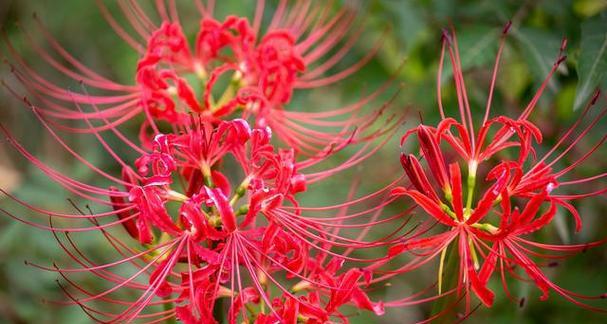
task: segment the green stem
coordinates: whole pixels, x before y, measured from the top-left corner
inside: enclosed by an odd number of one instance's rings
[[[472,205],[475,186],[476,174],[478,165],[476,161],[472,161],[468,166],[467,189],[467,196],[465,212],[466,220],[471,214],[471,209]]]
[[[211,102],[212,104],[211,111],[214,111],[220,108],[234,98],[238,91],[243,85],[242,74],[240,71],[236,71],[231,79],[229,84],[217,102]]]
[[[236,189],[234,194],[230,200],[230,205],[233,206],[235,205],[237,201],[245,195],[250,182],[250,177],[246,177],[242,182]]]

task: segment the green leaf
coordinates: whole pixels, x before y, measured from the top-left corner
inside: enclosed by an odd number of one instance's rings
[[[594,16],[596,14],[602,11],[607,9],[607,1],[603,0],[576,0],[573,4],[573,8],[575,12],[579,15],[586,17]]]
[[[580,54],[578,62],[578,86],[576,92],[576,98],[574,102],[574,110],[582,107],[594,90],[601,82],[606,75],[607,67],[607,13],[585,22],[582,25]]]
[[[573,105],[575,98],[576,91],[574,82],[566,85],[560,90],[558,95],[556,96],[557,116],[563,120],[568,120],[574,117],[574,113],[571,108]]]
[[[523,58],[517,56],[516,58],[511,58],[502,61],[499,71],[499,76],[497,81],[497,85],[502,93],[510,100],[514,101],[522,97],[525,90],[531,82],[531,78],[528,65],[523,60]]]
[[[419,42],[427,25],[423,18],[423,12],[415,3],[391,0],[384,0],[379,3],[381,3],[383,14],[392,17],[395,24],[394,31],[398,39],[399,40],[405,42],[406,50],[409,51]]]

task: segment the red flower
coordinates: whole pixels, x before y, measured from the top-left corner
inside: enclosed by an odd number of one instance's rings
[[[310,2],[296,3],[289,9],[286,2],[281,2],[264,33],[260,33],[264,11],[264,0],[257,4],[252,24],[247,18],[228,16],[222,23],[213,18],[213,5],[196,4],[200,15],[199,27],[195,42],[191,47],[181,27],[188,23],[180,20],[176,3],[166,6],[159,1],[152,12],[148,13],[136,1],[121,7],[136,35],[132,35],[121,26],[103,4],[99,3],[102,14],[119,36],[141,55],[134,75],[135,85],[122,85],[99,75],[72,56],[41,26],[40,30],[52,46],[53,52],[48,54],[36,44],[30,44],[40,55],[41,59],[67,77],[80,82],[83,89],[73,91],[65,90],[49,81],[32,69],[9,43],[9,50],[14,59],[13,74],[40,106],[39,113],[52,119],[63,128],[77,133],[109,130],[116,132],[115,127],[140,114],[146,115],[146,121],[141,127],[142,140],[146,144],[150,128],[154,135],[159,133],[157,123],[167,122],[175,127],[188,122],[190,113],[202,115],[207,119],[245,118],[254,123],[256,127],[270,126],[282,141],[299,151],[312,155],[357,141],[361,141],[381,135],[381,131],[372,131],[363,135],[379,114],[365,115],[361,109],[385,90],[385,86],[358,102],[346,107],[317,113],[299,111],[287,106],[295,89],[321,87],[338,81],[354,73],[374,56],[375,50],[352,66],[333,75],[323,76],[329,69],[333,68],[354,45],[360,30],[346,37],[355,19],[353,10],[341,9],[334,15],[329,14],[332,4],[314,5]],[[90,129],[74,128],[60,121],[85,120],[100,122]],[[151,17],[160,17],[159,23]]]
[[[77,159],[114,185],[106,189],[80,182],[49,167],[32,155],[15,140],[6,129],[2,129],[16,149],[61,186],[88,200],[111,207],[109,212],[73,215],[44,210],[10,197],[34,211],[54,218],[91,221],[91,227],[71,222],[58,227],[53,223],[49,226],[23,220],[5,211],[11,217],[53,232],[63,249],[80,266],[75,268],[39,267],[59,273],[72,288],[63,287],[69,297],[95,320],[117,322],[139,319],[154,320],[176,317],[188,323],[214,322],[212,314],[229,302],[229,321],[254,320],[258,322],[302,318],[323,322],[332,316],[343,317],[339,308],[346,303],[381,314],[381,304],[372,303],[363,291],[362,278],[367,276],[364,271],[337,267],[321,265],[327,254],[337,258],[334,246],[351,249],[386,245],[386,242],[367,243],[362,238],[352,239],[338,234],[344,219],[364,218],[373,211],[346,215],[344,208],[352,203],[323,208],[324,219],[302,215],[296,196],[307,189],[307,177],[300,170],[318,163],[317,159],[296,162],[293,150],[274,150],[269,128],[253,129],[242,118],[217,124],[192,117],[179,134],[156,134],[148,150],[132,146],[140,155],[131,166],[123,160],[99,134],[95,133],[103,146],[123,169],[122,177],[111,176],[87,161],[70,148],[48,127],[49,132]],[[117,260],[99,262],[83,253],[68,233],[100,232],[114,250]],[[90,291],[73,273],[89,273],[111,286],[101,291]],[[313,180],[321,179],[343,167],[311,174]],[[138,298],[123,300],[113,295],[125,291],[134,293]],[[112,227],[122,227],[129,238],[107,230]],[[343,254],[343,259],[362,262],[370,261],[347,256],[348,252]],[[349,228],[368,228],[367,223],[345,225]],[[296,295],[286,285],[302,288],[301,295]],[[126,274],[119,269],[133,265],[134,272]],[[356,156],[344,165],[348,166],[365,157]],[[325,214],[336,210],[339,216],[332,219]],[[156,305],[165,305],[165,311],[154,311]],[[67,244],[60,238],[59,233],[66,233]],[[266,314],[258,314],[258,309],[265,310]]]
[[[528,236],[550,225],[558,208],[563,207],[574,216],[577,231],[582,227],[582,219],[570,200],[603,195],[607,190],[601,183],[595,191],[573,195],[555,193],[558,188],[581,183],[593,183],[605,178],[606,174],[562,182],[558,180],[587,160],[605,141],[605,136],[586,153],[561,170],[556,170],[557,163],[571,152],[572,148],[601,120],[607,111],[603,109],[593,118],[577,138],[573,135],[598,97],[598,92],[579,119],[544,156],[538,158],[534,144],[542,142],[542,132],[529,118],[548,80],[565,58],[562,54],[565,42],[549,75],[529,104],[516,120],[501,115],[490,119],[490,108],[503,44],[502,40],[496,61],[485,114],[478,132],[474,131],[474,122],[465,88],[455,34],[443,34],[443,53],[447,49],[453,68],[453,74],[459,106],[460,121],[445,116],[440,96],[440,84],[437,82],[441,120],[437,127],[421,125],[409,131],[402,137],[401,145],[416,134],[421,150],[421,154],[434,181],[431,181],[418,158],[412,154],[402,154],[400,159],[411,186],[394,188],[392,195],[407,196],[430,217],[415,236],[391,247],[386,258],[370,268],[377,269],[404,252],[413,255],[411,260],[397,269],[385,273],[378,281],[387,279],[397,274],[412,271],[423,266],[440,255],[438,281],[438,296],[417,300],[418,294],[385,304],[392,307],[430,301],[453,294],[466,297],[466,312],[470,312],[470,291],[486,306],[492,306],[495,294],[486,287],[496,268],[500,268],[505,293],[510,296],[504,274],[506,270],[518,279],[522,277],[511,270],[518,265],[542,293],[541,299],[547,299],[549,290],[553,290],[576,304],[592,309],[578,300],[588,297],[568,291],[554,283],[545,275],[535,258],[559,258],[564,256],[541,253],[533,249],[540,249],[568,254],[602,244],[605,240],[586,244],[558,245],[535,242]],[[442,279],[444,268],[447,251],[451,245],[454,252],[450,257],[457,260],[458,278],[455,286],[443,292]],[[428,235],[437,224],[444,230]],[[438,77],[439,83],[442,69],[442,54]],[[478,176],[478,172],[487,172],[483,180]],[[553,153],[558,155],[549,162]],[[504,28],[504,36],[510,26]]]

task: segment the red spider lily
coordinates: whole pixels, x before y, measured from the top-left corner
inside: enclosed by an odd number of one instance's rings
[[[324,289],[306,281],[302,281],[291,288],[295,293],[306,292],[296,298],[285,296],[273,300],[273,305],[283,314],[281,318],[271,314],[258,317],[257,323],[273,323],[282,319],[289,323],[295,323],[299,320],[311,323],[325,323],[333,315],[338,317],[344,322],[348,322],[347,318],[337,311],[339,307],[348,302],[352,302],[356,307],[373,311],[376,315],[382,315],[384,311],[382,303],[371,302],[367,295],[363,292],[358,283],[365,275],[362,270],[354,268],[340,275],[335,274],[342,266],[343,260],[332,258],[324,264],[311,259],[308,268],[310,272],[310,277],[334,288],[330,289]]]
[[[135,73],[136,86],[124,86],[100,77],[70,56],[48,35],[51,44],[70,68],[39,49],[40,57],[71,79],[82,80],[82,94],[59,88],[38,74],[9,46],[17,62],[13,73],[45,108],[24,101],[56,142],[96,176],[91,184],[45,163],[20,144],[2,124],[0,129],[14,148],[45,175],[71,193],[108,211],[96,212],[88,205],[86,212],[70,201],[78,213],[61,213],[34,206],[1,189],[4,194],[32,212],[50,217],[47,226],[0,208],[9,217],[51,232],[75,266],[33,266],[58,273],[71,305],[79,305],[92,319],[103,322],[156,322],[177,319],[185,323],[300,323],[348,322],[347,309],[367,310],[381,316],[387,307],[419,304],[454,296],[456,300],[427,321],[445,314],[464,300],[469,315],[473,296],[491,308],[496,294],[487,284],[499,272],[504,294],[512,299],[506,276],[534,283],[546,300],[551,290],[580,306],[603,312],[583,301],[607,296],[583,296],[558,286],[542,269],[556,260],[604,243],[607,239],[585,244],[548,244],[533,236],[551,225],[558,209],[572,214],[578,232],[583,222],[573,200],[605,195],[607,189],[602,182],[607,172],[579,179],[572,175],[604,145],[605,135],[578,157],[572,153],[607,113],[607,109],[593,110],[600,96],[598,92],[571,127],[546,153],[537,148],[545,132],[529,120],[548,81],[563,61],[564,41],[551,73],[519,117],[491,116],[492,99],[507,26],[498,51],[484,116],[477,132],[465,87],[455,34],[444,33],[438,79],[440,83],[445,52],[451,61],[461,120],[445,116],[438,85],[438,103],[441,121],[436,127],[420,125],[402,135],[401,146],[416,137],[421,154],[404,153],[399,157],[410,186],[395,187],[400,178],[377,192],[354,199],[359,180],[353,180],[347,202],[323,207],[300,206],[300,196],[319,181],[366,160],[384,145],[403,119],[391,117],[376,131],[371,127],[384,109],[370,117],[361,115],[363,106],[384,91],[383,87],[352,106],[322,113],[292,112],[287,108],[295,89],[322,86],[354,73],[373,53],[350,68],[329,77],[321,77],[349,51],[360,31],[336,50],[355,18],[346,9],[331,15],[331,4],[314,7],[310,1],[298,1],[289,12],[286,0],[280,2],[270,25],[261,33],[264,10],[263,0],[257,5],[252,25],[246,18],[229,16],[222,23],[212,17],[214,2],[196,3],[202,20],[193,48],[188,44],[175,1],[153,3],[162,23],[157,24],[135,0],[119,3],[137,36],[125,32],[101,3],[103,14],[122,38],[141,54]],[[425,266],[438,258],[438,284],[398,300],[374,303],[368,294],[368,286]],[[56,128],[93,135],[121,172],[116,175],[92,163],[69,146]],[[146,118],[140,129],[141,144],[134,144],[116,126],[142,112]],[[331,154],[351,144],[363,146],[329,170],[310,172]],[[77,233],[100,234],[106,243],[96,255],[89,254],[77,241]],[[416,204],[388,218],[383,215],[384,208],[404,196]],[[359,257],[357,250],[382,249],[388,245],[387,257]],[[377,226],[398,224],[382,237],[366,237]],[[412,209],[420,207],[423,220],[409,230]],[[293,148],[279,149],[271,142],[272,131]],[[84,123],[86,128],[70,128],[60,122],[73,119]],[[454,272],[455,283],[444,283],[443,273]],[[327,126],[338,131],[319,132],[306,127]],[[582,185],[592,187],[588,192],[573,191]],[[400,256],[409,258],[404,265],[395,263]],[[5,87],[17,97],[22,97],[14,88]],[[439,293],[424,297],[437,286]]]
[[[488,308],[493,305],[494,293],[486,285],[499,264],[505,294],[510,297],[505,272],[509,273],[518,280],[524,276],[513,271],[514,266],[520,267],[524,273],[542,292],[542,300],[547,299],[549,290],[553,290],[577,305],[596,310],[603,310],[581,303],[580,299],[601,297],[584,296],[562,288],[550,280],[540,268],[546,264],[533,260],[561,258],[597,245],[604,244],[605,240],[584,244],[563,245],[535,242],[530,235],[550,225],[559,206],[574,216],[577,232],[582,228],[582,218],[570,200],[605,195],[607,187],[597,182],[605,178],[605,173],[589,177],[565,181],[559,180],[582,164],[604,144],[605,135],[585,153],[560,170],[556,167],[607,113],[604,107],[582,127],[583,121],[599,98],[598,91],[578,119],[564,134],[550,150],[539,158],[534,142],[542,142],[542,131],[528,119],[551,76],[565,59],[562,53],[565,47],[565,40],[549,75],[517,120],[502,116],[490,118],[490,110],[500,57],[504,44],[503,36],[498,51],[485,112],[479,131],[474,132],[474,122],[465,88],[456,36],[445,32],[437,82],[439,111],[442,119],[437,127],[421,125],[409,131],[402,137],[401,145],[415,134],[428,168],[427,172],[415,155],[402,153],[400,159],[411,186],[394,188],[392,195],[407,196],[429,216],[428,227],[421,229],[418,236],[390,247],[387,258],[370,267],[376,269],[405,252],[412,255],[408,262],[394,270],[378,271],[383,274],[377,281],[420,268],[436,258],[440,258],[438,284],[439,294],[430,298],[418,299],[424,292],[385,304],[389,306],[411,305],[435,300],[454,294],[466,299],[466,313],[470,314],[470,291]],[[445,117],[441,100],[440,85],[444,52],[448,51],[452,65],[461,121]],[[447,252],[451,246],[451,257],[457,259],[457,280],[454,287],[443,292],[443,272],[456,269],[444,269]],[[575,194],[559,194],[555,190],[581,184],[599,184],[595,191]],[[477,176],[478,170],[489,170],[482,182]],[[438,227],[446,230],[427,236],[422,233],[432,231]],[[510,27],[509,23],[503,31],[504,37]],[[555,255],[550,252],[560,252],[565,255]],[[507,149],[511,155],[502,154]],[[467,173],[460,171],[463,165]],[[542,254],[538,249],[549,251]]]
[[[123,169],[122,177],[115,177],[96,167],[70,148],[33,107],[35,114],[55,139],[77,159],[99,175],[115,183],[107,189],[84,183],[63,174],[40,161],[16,141],[3,126],[3,132],[16,149],[51,178],[69,191],[92,202],[111,207],[111,212],[70,214],[58,213],[33,206],[3,191],[6,195],[35,212],[70,221],[57,228],[53,222],[48,226],[22,219],[5,210],[6,215],[40,228],[52,231],[64,250],[80,268],[38,267],[58,272],[72,288],[64,288],[70,298],[95,320],[117,322],[136,320],[156,321],[176,316],[186,322],[214,322],[212,315],[218,301],[229,300],[229,320],[252,319],[262,322],[294,314],[322,322],[333,316],[343,317],[339,308],[346,303],[381,314],[381,304],[372,303],[361,288],[368,273],[359,270],[320,266],[326,256],[359,262],[373,261],[347,256],[356,249],[389,245],[389,238],[375,242],[362,241],[363,233],[353,239],[338,234],[341,228],[362,228],[368,231],[368,215],[372,214],[371,223],[381,224],[392,220],[378,220],[380,209],[391,201],[382,202],[379,208],[348,215],[344,209],[366,198],[330,207],[319,208],[326,216],[318,218],[303,215],[295,196],[307,188],[307,176],[299,171],[318,161],[295,162],[292,150],[275,150],[270,141],[270,128],[253,129],[242,119],[222,122],[216,126],[208,121],[192,118],[179,134],[159,134],[154,138],[151,150],[136,149],[142,155],[134,161],[134,169],[122,160],[99,133],[95,133],[101,144]],[[119,256],[119,260],[98,262],[85,254],[72,236],[76,233],[99,231]],[[111,286],[102,292],[90,290],[75,276],[88,272]],[[119,226],[134,240],[122,238],[109,230]],[[277,290],[287,306],[297,309],[283,307],[269,295]],[[303,297],[284,287],[290,283],[311,296]],[[118,269],[128,265],[134,266],[134,272],[126,274]],[[124,299],[120,293],[135,292],[137,299]],[[325,172],[310,174],[312,181],[327,176]],[[92,225],[83,227],[74,220],[88,220]],[[344,224],[346,220],[364,219],[364,223]],[[333,251],[335,247],[350,250],[344,254]],[[334,218],[326,217],[333,210],[341,211]],[[250,308],[266,310],[262,317]],[[236,166],[231,172],[226,166],[230,162]],[[65,241],[59,238],[60,233],[65,233]],[[354,156],[352,162],[363,158]]]
[[[109,80],[88,68],[65,50],[40,23],[40,31],[48,40],[54,53],[45,50],[28,38],[32,47],[46,63],[70,79],[80,82],[88,90],[74,93],[55,85],[32,68],[19,54],[7,39],[8,49],[14,61],[11,65],[14,76],[31,94],[31,100],[36,102],[40,113],[58,123],[61,128],[76,132],[92,132],[89,128],[84,129],[66,125],[63,121],[88,119],[95,123],[94,131],[110,130],[137,115],[144,114],[147,118],[141,128],[143,137],[151,129],[154,134],[158,133],[158,122],[165,121],[174,126],[187,122],[190,112],[221,120],[237,114],[242,118],[253,120],[258,127],[270,126],[280,139],[298,151],[313,155],[323,150],[366,138],[362,134],[380,114],[368,115],[361,110],[383,91],[385,87],[346,107],[319,112],[306,112],[296,108],[286,107],[294,90],[322,87],[347,77],[358,70],[373,57],[375,50],[350,67],[324,77],[354,46],[363,28],[357,28],[351,36],[347,36],[355,20],[354,11],[346,8],[334,12],[332,2],[314,5],[312,1],[297,1],[290,7],[287,0],[280,1],[269,25],[262,29],[266,1],[258,1],[252,23],[245,17],[228,16],[222,23],[213,17],[214,1],[194,2],[200,14],[200,25],[195,42],[191,48],[184,32],[176,1],[155,1],[153,12],[147,12],[144,5],[134,1],[118,4],[136,34],[131,34],[119,24],[102,2],[98,1],[102,14],[116,32],[141,55],[135,74],[136,85],[126,85]],[[378,134],[366,135],[375,138]]]

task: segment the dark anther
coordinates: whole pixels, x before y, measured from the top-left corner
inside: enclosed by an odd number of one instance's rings
[[[503,34],[507,34],[512,25],[512,21],[508,21],[506,25],[504,27],[502,31]]]
[[[591,105],[594,105],[597,101],[599,97],[601,92],[600,89],[597,89],[594,94],[591,101]]]

